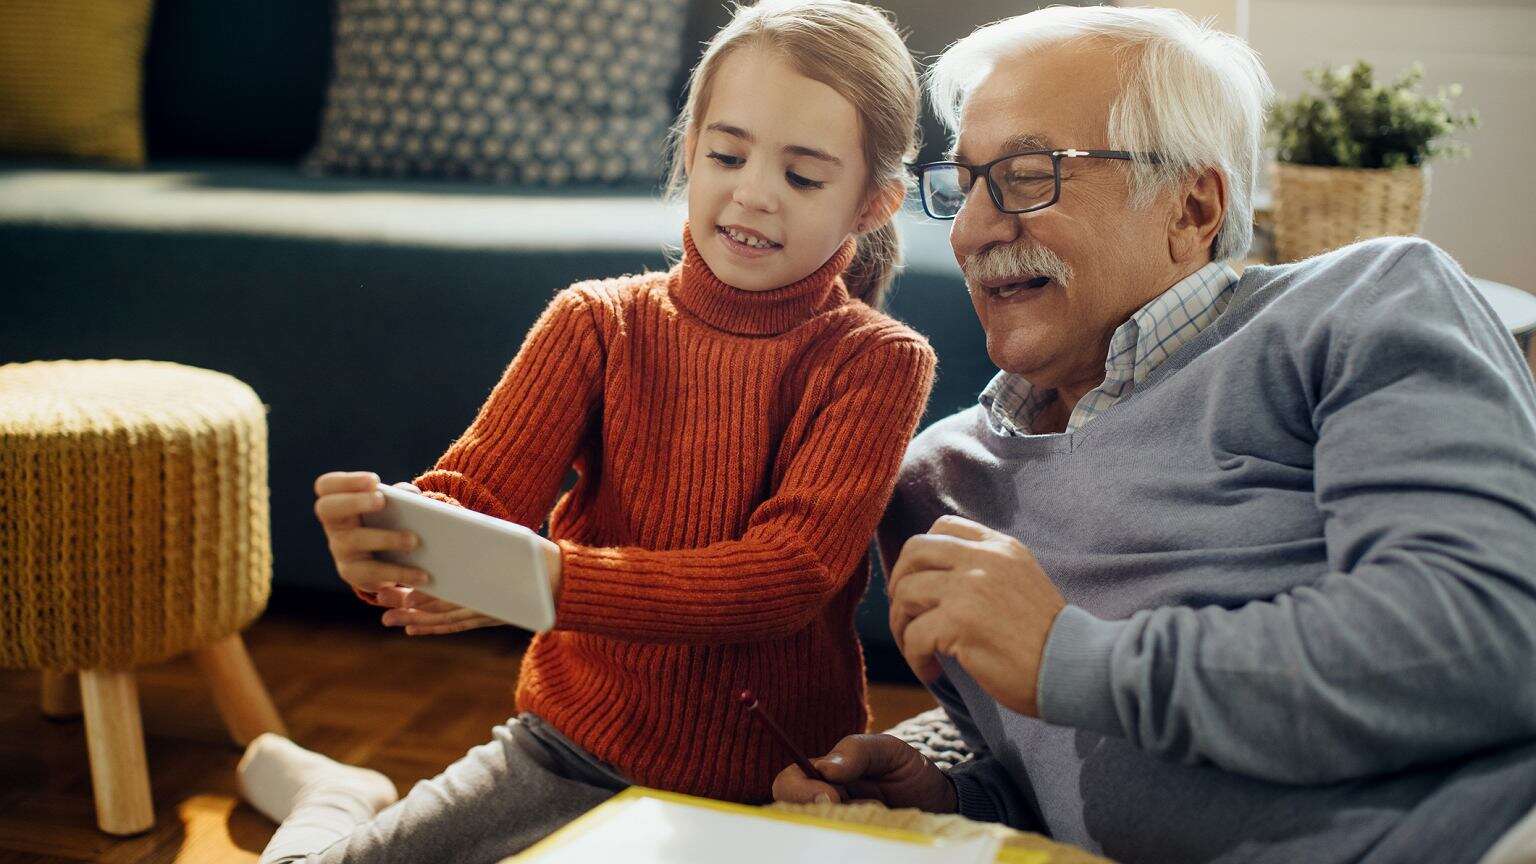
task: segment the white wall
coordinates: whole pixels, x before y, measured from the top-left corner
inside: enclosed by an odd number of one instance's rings
[[[1482,126],[1461,136],[1472,150],[1468,158],[1435,163],[1423,234],[1455,255],[1469,272],[1536,292],[1536,0],[1444,0],[1435,4],[1421,0],[1162,0],[1197,17],[1214,17],[1219,25],[1245,36],[1258,52],[1281,94],[1295,95],[1304,86],[1303,69],[1364,59],[1376,66],[1379,78],[1389,78],[1417,59],[1426,66],[1425,91],[1456,81],[1465,89],[1456,107],[1478,109]]]

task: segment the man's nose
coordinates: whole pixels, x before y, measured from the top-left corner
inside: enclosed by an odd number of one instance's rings
[[[1005,214],[996,207],[986,188],[986,182],[983,178],[973,185],[963,205],[953,221],[950,238],[952,248],[957,260],[962,264],[969,257],[992,246],[1011,243],[1019,239],[1022,234],[1021,218],[1014,214]]]
[[[764,171],[742,170],[737,176],[738,180],[733,190],[733,202],[745,209],[769,213],[777,212],[778,198],[772,190],[770,177],[764,176]]]

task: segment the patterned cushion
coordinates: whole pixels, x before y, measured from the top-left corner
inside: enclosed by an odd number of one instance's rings
[[[679,65],[686,6],[685,0],[339,0],[334,67],[318,144],[306,164],[321,173],[448,177],[537,185],[655,180],[659,176],[666,132],[673,114],[668,95]]]
[[[942,769],[947,770],[969,759],[973,755],[945,711],[940,707],[924,712],[906,720],[886,732],[905,741]]]

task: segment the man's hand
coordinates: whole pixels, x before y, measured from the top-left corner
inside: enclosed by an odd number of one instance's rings
[[[957,800],[952,783],[941,770],[910,745],[890,735],[860,734],[845,737],[825,756],[811,762],[834,786],[807,778],[798,766],[792,764],[779,773],[773,784],[774,799],[788,803],[809,803],[821,800],[873,799],[893,808],[912,807],[935,813],[953,813],[957,811]]]
[[[1022,542],[959,516],[942,516],[927,533],[908,539],[889,577],[891,631],[908,664],[926,684],[935,681],[941,672],[937,654],[952,656],[981,687],[1009,709],[1031,716],[1038,716],[1036,685],[1048,634],[1057,614],[1066,605],[1063,597]]]

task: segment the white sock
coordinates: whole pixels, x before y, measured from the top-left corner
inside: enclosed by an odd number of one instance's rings
[[[322,787],[329,792],[340,792],[377,812],[398,799],[393,782],[379,772],[337,762],[321,754],[304,749],[287,738],[271,733],[264,733],[250,743],[237,768],[241,792],[246,801],[274,822],[283,823],[305,793]]]

